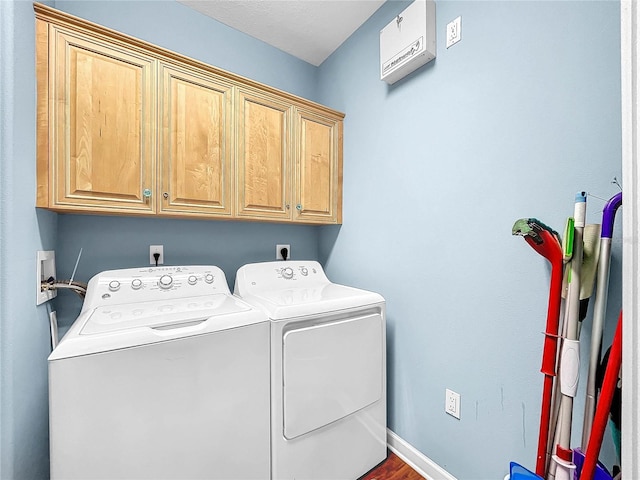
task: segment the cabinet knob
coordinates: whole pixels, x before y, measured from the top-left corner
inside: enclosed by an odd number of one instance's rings
[[[290,204],[286,204],[286,209],[289,210],[290,208]]]
[[[143,197],[146,199],[150,198],[152,194],[152,193],[151,189],[147,189],[149,188],[143,190]]]
[[[300,211],[302,210],[302,206],[301,204],[297,204],[296,207],[297,210]]]
[[[164,192],[163,194],[163,198],[166,199],[168,199],[169,195],[167,192]]]

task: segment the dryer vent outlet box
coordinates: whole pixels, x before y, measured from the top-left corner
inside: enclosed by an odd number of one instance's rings
[[[404,77],[435,58],[436,52],[435,5],[434,0],[416,0],[380,31],[380,57],[381,79],[387,83],[392,84]]]

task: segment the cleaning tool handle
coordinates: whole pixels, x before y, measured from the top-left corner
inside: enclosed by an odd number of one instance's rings
[[[566,264],[570,261],[573,255],[574,241],[575,223],[575,219],[572,217],[568,217],[565,224],[565,228],[562,243],[563,260]]]
[[[574,213],[575,225],[576,228],[584,227],[586,218],[586,199],[587,197],[586,192],[582,191],[577,193],[575,197]]]
[[[602,230],[601,234],[601,238],[612,238],[615,217],[617,210],[622,204],[622,192],[619,192],[610,199],[605,206],[603,210]]]
[[[586,192],[579,192],[575,197],[574,214],[575,226],[572,257],[567,278],[567,291],[565,308],[563,349],[560,364],[560,389],[562,393],[555,438],[557,448],[570,449],[573,408],[573,400],[578,379],[577,371],[579,360],[578,352],[580,305],[580,285],[583,256],[583,237],[586,213]]]
[[[622,192],[619,192],[608,201],[603,209],[600,248],[597,270],[596,295],[593,313],[591,343],[589,365],[587,381],[582,437],[582,446],[585,452],[591,433],[596,406],[596,377],[600,356],[603,330],[607,305],[612,237],[616,212],[622,203]]]
[[[573,480],[576,467],[573,461],[572,452],[573,451],[564,449],[558,445],[555,455],[552,456],[552,460],[556,465],[555,480]]]
[[[561,357],[562,361],[560,367],[560,386],[562,394],[574,398],[576,394],[579,377],[579,365],[580,361],[579,350],[579,340],[574,340],[565,338],[562,343],[562,348]]]
[[[544,375],[543,394],[540,428],[536,466],[536,475],[544,479],[546,467],[546,455],[548,442],[553,382],[553,378],[556,374],[555,367],[557,347],[559,317],[561,305],[562,274],[563,266],[563,254],[558,233],[535,218],[517,219],[512,229],[512,234],[522,236],[529,245],[539,254],[547,259],[552,264],[552,269],[548,310],[541,371]]]
[[[563,269],[562,250],[560,245],[555,236],[546,231],[542,235],[544,242],[542,246],[545,246],[543,253],[552,266],[545,335],[541,373],[551,376],[556,376],[556,359],[557,349],[559,320],[562,300],[561,296]],[[540,253],[541,248],[536,248],[532,245]]]
[[[582,480],[592,480],[594,475],[596,465],[600,451],[605,430],[614,393],[617,385],[619,372],[622,361],[622,311],[619,318],[611,349],[598,403],[591,433],[585,454],[585,460],[580,478]]]
[[[523,235],[528,244],[539,254],[548,260],[553,266],[558,260],[562,261],[562,250],[559,242],[556,236],[552,231],[545,229],[541,229],[534,233],[530,233]]]
[[[529,226],[534,225],[535,232],[526,232],[526,228],[518,229],[516,234],[524,235],[525,241],[538,253],[544,257],[550,262],[552,267],[550,288],[541,372],[545,375],[543,389],[540,427],[536,466],[536,474],[544,479],[546,466],[546,456],[550,419],[553,378],[556,374],[556,358],[558,335],[558,328],[561,305],[561,295],[563,268],[563,255],[561,246],[556,233],[549,228],[539,228],[539,224],[529,222]]]

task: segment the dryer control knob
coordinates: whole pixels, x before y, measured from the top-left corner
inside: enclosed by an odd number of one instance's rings
[[[120,282],[116,280],[112,280],[109,284],[109,290],[114,292],[120,289]]]
[[[190,275],[188,278],[188,283],[191,285],[195,285],[197,282],[197,277],[194,275]]]
[[[170,288],[173,282],[173,278],[169,275],[164,274],[160,277],[158,281],[158,284],[160,288],[166,289]]]
[[[136,278],[131,281],[131,288],[135,290],[137,290],[141,288],[143,283],[141,279],[137,278]]]
[[[292,268],[288,267],[284,267],[281,272],[282,276],[286,279],[290,279],[292,278],[294,273]]]
[[[204,278],[206,283],[213,283],[214,279],[214,276],[211,274],[206,274]]]

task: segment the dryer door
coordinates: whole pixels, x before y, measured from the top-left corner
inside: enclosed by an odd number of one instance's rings
[[[383,319],[379,313],[358,316],[335,322],[305,327],[285,332],[283,340],[283,400],[284,434],[287,439],[292,439],[345,417],[379,400],[383,390]]]

